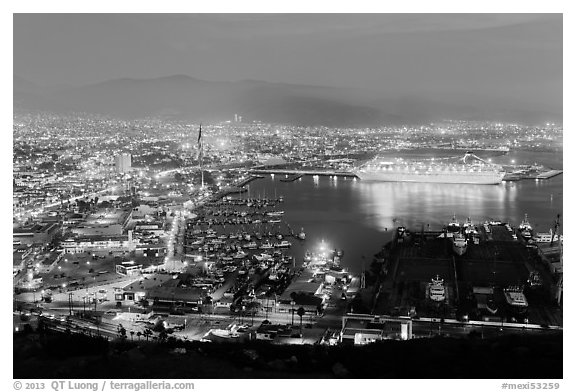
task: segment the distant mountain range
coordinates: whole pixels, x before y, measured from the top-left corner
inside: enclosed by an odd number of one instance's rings
[[[517,103],[504,103],[486,99],[455,99],[445,100],[408,97],[357,89],[300,85],[249,80],[233,82],[206,81],[183,75],[178,75],[149,79],[118,79],[77,87],[52,87],[40,86],[15,75],[13,92],[15,109],[47,110],[58,113],[71,112],[83,112],[109,115],[114,117],[131,119],[135,118],[158,117],[208,122],[230,120],[237,114],[242,116],[245,121],[257,120],[272,123],[286,123],[298,125],[355,126],[375,126],[405,124],[416,124],[448,118],[455,119],[467,119],[529,122],[548,121],[562,122],[562,113],[552,113],[536,110],[528,110]]]

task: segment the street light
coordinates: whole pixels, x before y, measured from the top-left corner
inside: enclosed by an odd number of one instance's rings
[[[291,302],[292,310],[291,308],[292,316],[291,324],[293,327],[294,321],[294,308],[295,302],[293,299]]]

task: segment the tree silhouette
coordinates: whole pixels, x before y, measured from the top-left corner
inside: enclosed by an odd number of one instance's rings
[[[297,310],[297,314],[300,318],[300,334],[302,334],[302,321],[303,317],[305,314],[305,309],[303,307],[299,307]]]
[[[164,328],[163,330],[159,332],[158,338],[161,343],[166,342],[168,337],[168,334],[166,330]]]
[[[146,328],[143,333],[144,337],[145,336],[147,342],[149,339],[149,337],[153,336],[153,333],[151,329],[147,328]]]
[[[117,329],[118,335],[118,336],[121,340],[125,340],[127,337],[127,333],[126,329],[121,325],[123,324],[119,324]]]

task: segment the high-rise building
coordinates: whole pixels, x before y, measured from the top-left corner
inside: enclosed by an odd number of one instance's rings
[[[115,164],[116,172],[119,173],[128,173],[131,169],[131,154],[122,154],[115,157]]]

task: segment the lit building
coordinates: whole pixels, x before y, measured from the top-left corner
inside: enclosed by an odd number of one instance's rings
[[[84,252],[107,253],[111,252],[116,253],[129,252],[135,250],[136,245],[132,238],[132,232],[128,230],[128,235],[104,236],[97,236],[93,235],[88,237],[71,237],[61,242],[61,245],[65,253],[82,253]]]
[[[38,244],[45,245],[49,244],[61,228],[60,224],[54,223],[48,224],[36,224],[29,226],[13,229],[13,241],[22,244]]]
[[[128,173],[131,169],[131,155],[129,154],[122,154],[115,157],[115,164],[116,172],[119,173]]]
[[[386,339],[403,340],[407,340],[412,339],[413,335],[412,328],[412,321],[410,317],[395,317],[374,315],[358,314],[353,314],[349,313],[342,318],[342,329],[340,333],[340,343],[345,344],[363,345]]]

